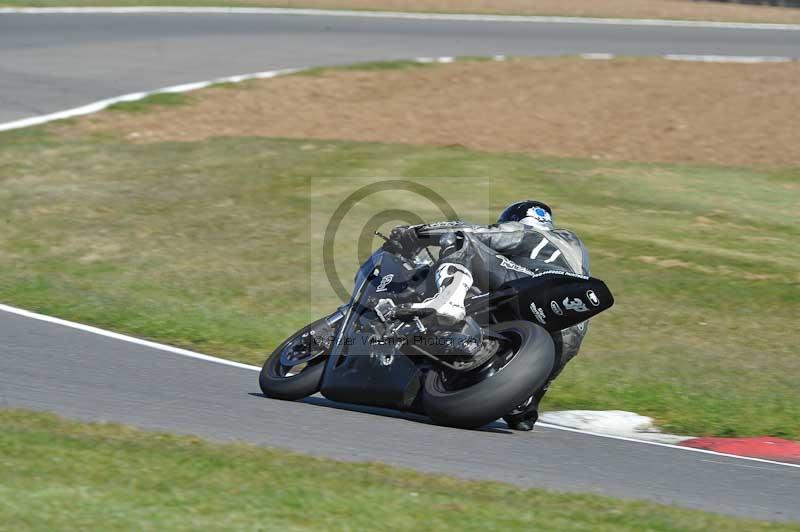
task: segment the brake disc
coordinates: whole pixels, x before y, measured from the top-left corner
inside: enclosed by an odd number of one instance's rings
[[[499,346],[498,340],[491,338],[484,338],[479,349],[472,355],[468,357],[460,357],[452,361],[453,367],[461,371],[471,370],[480,366],[487,362],[497,353]]]

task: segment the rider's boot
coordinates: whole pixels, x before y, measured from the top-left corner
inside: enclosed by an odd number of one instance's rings
[[[538,420],[539,416],[539,403],[547,391],[549,384],[533,395],[524,403],[503,418],[511,429],[522,431],[531,431]]]
[[[465,317],[465,311],[464,300],[473,283],[473,278],[470,271],[462,265],[454,263],[441,263],[436,271],[436,283],[439,290],[437,294],[420,303],[410,305],[411,311],[418,311],[433,310],[441,321],[453,324],[463,321]]]

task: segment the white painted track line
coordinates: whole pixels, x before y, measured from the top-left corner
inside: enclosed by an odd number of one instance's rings
[[[239,7],[173,7],[137,6],[135,7],[100,7],[0,8],[0,14],[171,14],[231,14],[315,16],[402,19],[445,21],[538,23],[610,25],[660,27],[682,27],[793,31],[800,31],[800,24],[726,22],[658,19],[635,19],[584,17],[510,15],[426,13],[412,12],[366,11],[310,9]]]
[[[790,62],[796,60],[790,57],[780,56],[737,56],[715,55],[700,55],[678,54],[666,54],[661,57],[668,60],[679,61],[702,62],[729,63],[777,63]]]
[[[282,69],[237,75],[161,88],[150,91],[131,93],[98,101],[82,106],[44,115],[35,116],[4,123],[0,123],[0,131],[4,131],[34,126],[54,121],[98,112],[116,103],[137,101],[154,94],[167,93],[177,93],[186,92],[208,87],[220,83],[237,83],[254,79],[266,79],[295,72],[299,69]]]
[[[74,322],[21,309],[0,303],[0,311],[5,312],[32,319],[75,329],[93,334],[150,348],[187,357],[248,370],[261,371],[260,367],[224,359],[203,354],[184,349],[137,338],[87,325]]]

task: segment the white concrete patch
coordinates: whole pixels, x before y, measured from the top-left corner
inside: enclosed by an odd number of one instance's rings
[[[449,56],[443,56],[441,57],[418,57],[412,60],[418,63],[423,63],[427,64],[434,63],[451,63],[456,62],[457,58]]]
[[[41,8],[0,8],[0,14],[228,14],[316,16],[453,21],[478,22],[543,23],[631,26],[681,27],[794,31],[800,31],[800,24],[760,23],[721,22],[659,19],[635,19],[584,17],[508,15],[430,13],[408,12],[331,10],[317,9],[222,7],[172,7],[138,6],[136,7],[63,7]]]
[[[556,411],[542,413],[540,418],[543,422],[561,427],[566,427],[596,433],[629,437],[644,440],[665,443],[675,444],[693,437],[665,434],[661,433],[659,428],[655,426],[652,418],[644,416],[631,412],[615,410],[605,411],[571,410],[573,411]]]
[[[610,60],[615,58],[615,55],[610,53],[583,53],[580,57],[584,59],[591,60]]]
[[[667,54],[662,56],[664,59],[676,61],[707,62],[730,63],[779,63],[796,61],[797,59],[791,57],[779,56],[736,56],[714,55],[697,55],[675,54]]]

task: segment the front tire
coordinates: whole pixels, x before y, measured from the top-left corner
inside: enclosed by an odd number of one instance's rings
[[[307,361],[293,366],[285,365],[280,357],[282,353],[303,338],[303,335],[329,326],[324,318],[314,322],[300,330],[283,342],[265,361],[259,376],[259,385],[264,395],[271,398],[286,400],[296,400],[310,396],[318,392],[320,388],[328,352],[320,353]],[[332,336],[332,331],[328,331]]]
[[[500,360],[502,365],[486,378],[470,386],[454,389],[448,382],[446,370],[431,370],[425,380],[422,401],[426,414],[439,424],[468,429],[477,428],[495,421],[508,413],[545,385],[554,365],[555,357],[555,346],[549,333],[541,327],[526,321],[513,321],[494,325],[487,328],[511,339],[511,347],[493,357]]]

